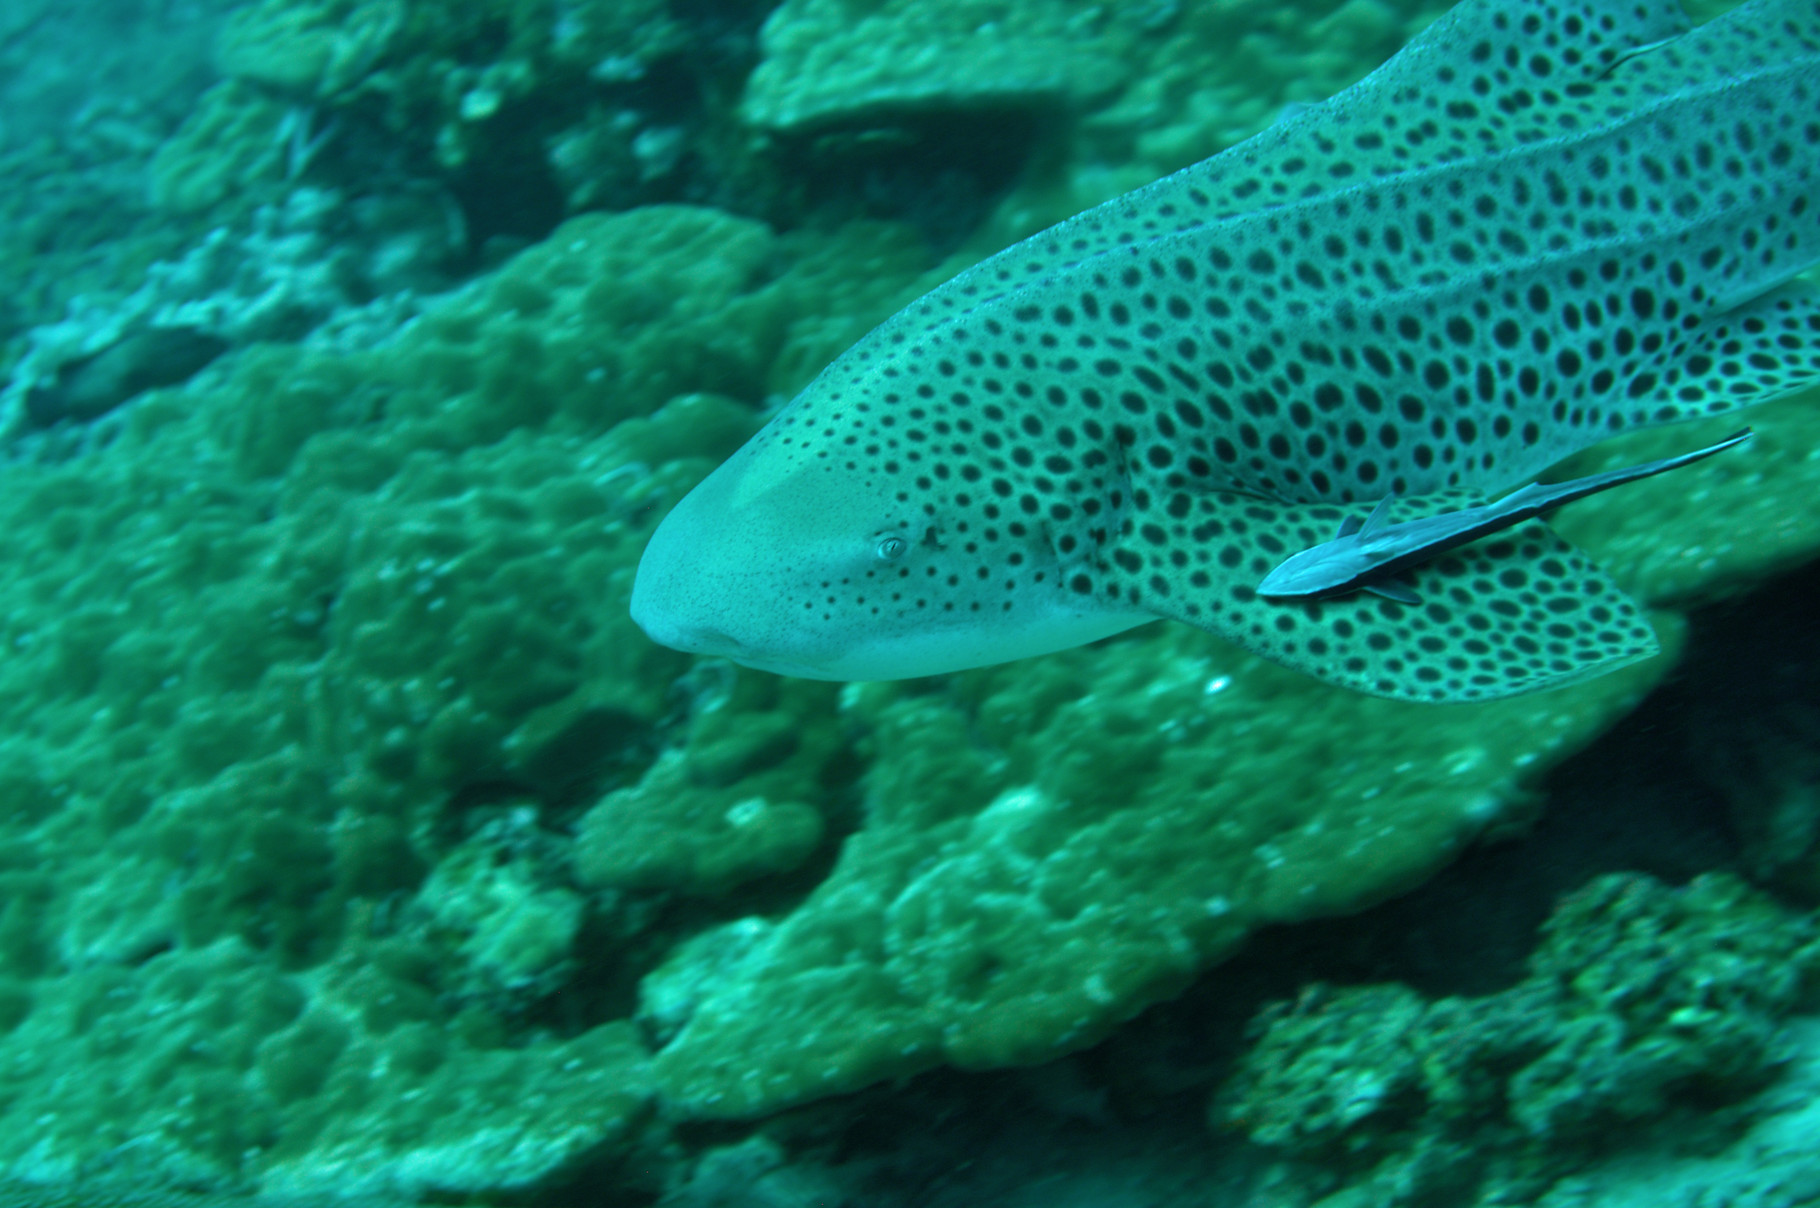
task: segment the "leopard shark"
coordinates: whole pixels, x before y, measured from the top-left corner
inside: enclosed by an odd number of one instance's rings
[[[1462,544],[1432,541],[1399,562],[1391,592],[1364,590],[1382,576],[1289,595],[1270,590],[1272,572],[1393,500],[1405,517],[1466,516],[1569,456],[1625,431],[1730,412],[1802,389],[1820,379],[1820,293],[1800,275],[1820,261],[1820,0],[1752,0],[1697,28],[1666,0],[1464,0],[1363,81],[1198,164],[1076,216],[985,260],[910,304],[844,353],[664,517],[644,550],[631,597],[631,616],[657,643],[788,675],[845,681],[939,674],[1068,648],[1163,618],[1200,627],[1279,663],[1348,689],[1415,702],[1484,701],[1573,682],[1651,655],[1659,646],[1642,609],[1599,567],[1535,516],[1510,511]]]

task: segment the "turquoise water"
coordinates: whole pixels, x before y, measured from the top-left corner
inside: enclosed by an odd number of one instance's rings
[[[1820,1187],[1814,982],[1820,967],[1820,655],[1812,630],[1820,426],[1809,393],[1753,409],[1749,447],[1570,507],[1551,521],[1648,609],[1665,652],[1606,677],[1487,705],[1400,704],[1321,684],[1173,621],[1035,659],[915,681],[852,685],[783,678],[652,644],[626,612],[639,555],[665,512],[872,325],[975,262],[1055,222],[1222,150],[1353,83],[1440,15],[1439,6],[1357,0],[1342,5],[612,1],[13,2],[0,15],[0,600],[0,1201],[22,1205],[325,1204],[1018,1206],[1804,1204]],[[1587,474],[1696,447],[1738,426],[1723,418],[1616,438],[1572,463]]]

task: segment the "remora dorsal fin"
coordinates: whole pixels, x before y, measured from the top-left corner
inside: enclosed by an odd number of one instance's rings
[[[1389,517],[1391,509],[1398,497],[1392,492],[1379,501],[1366,518],[1359,530],[1361,540],[1367,539],[1390,525]]]
[[[1659,357],[1662,373],[1649,375],[1648,385],[1659,385],[1662,394],[1643,398],[1632,417],[1638,425],[1719,414],[1798,391],[1820,381],[1820,290],[1806,279],[1787,282],[1695,329],[1684,344],[1668,351],[1679,353],[1679,358]]]

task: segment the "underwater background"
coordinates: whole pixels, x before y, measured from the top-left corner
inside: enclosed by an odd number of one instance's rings
[[[1666,653],[1603,679],[1485,706],[1371,700],[1283,670],[1185,625],[1158,624],[1062,654],[935,679],[857,686],[790,680],[654,646],[626,615],[638,555],[664,511],[872,324],[966,266],[1049,224],[1220,150],[1361,77],[1447,7],[1417,0],[257,0],[7,0],[0,33],[0,1205],[664,1205],[670,1208],[1273,1208],[1504,1204],[1792,1207],[1820,1201],[1820,412],[1812,393],[1753,410],[1750,448],[1570,506],[1554,522],[1651,610]],[[1571,463],[1584,474],[1683,450],[1736,426],[1725,419],[1616,438]]]

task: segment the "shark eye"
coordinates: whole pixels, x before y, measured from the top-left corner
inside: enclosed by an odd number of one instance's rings
[[[875,551],[877,558],[881,561],[894,561],[903,557],[908,550],[908,542],[904,537],[897,535],[889,535],[879,540]]]

